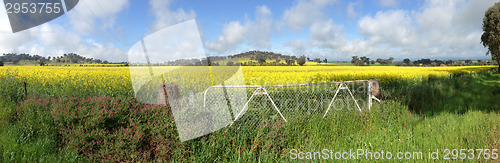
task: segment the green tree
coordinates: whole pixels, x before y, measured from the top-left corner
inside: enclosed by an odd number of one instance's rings
[[[257,54],[255,59],[257,60],[260,65],[262,65],[266,63],[266,56],[263,54]]]
[[[316,63],[319,64],[322,62],[320,58],[316,58],[315,57],[314,62],[318,62]]]
[[[46,62],[44,59],[40,59],[39,62],[40,67],[41,66],[45,66]]]
[[[368,58],[365,56],[364,56],[360,58],[362,61],[368,65],[370,64],[370,58]]]
[[[386,60],[379,58],[375,61],[378,63],[382,65],[385,65],[386,64]]]
[[[1,59],[0,62],[0,66],[4,66],[4,63]]]
[[[355,64],[357,66],[363,66],[364,64],[365,63],[361,60],[357,60]]]
[[[499,2],[497,3],[496,3],[485,12],[485,16],[483,19],[483,33],[481,37],[481,42],[483,46],[488,48],[486,55],[491,54],[493,60],[495,60],[500,63],[500,27],[499,29],[500,23],[500,2]],[[498,68],[498,73],[500,73],[500,64]]]
[[[411,61],[409,60],[411,59],[406,58],[402,61],[407,65],[409,65]]]
[[[306,57],[305,56],[301,56],[303,57],[298,58],[297,63],[301,66],[303,66],[306,62]]]
[[[356,56],[352,56],[352,57],[351,63],[355,63],[360,59]]]
[[[394,59],[395,58],[391,57],[390,58],[386,60],[386,64],[389,65],[391,65]]]
[[[12,62],[14,64],[18,64],[20,61],[20,59],[16,58],[17,59],[13,59]]]

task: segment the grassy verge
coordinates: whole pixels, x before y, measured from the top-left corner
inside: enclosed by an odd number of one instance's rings
[[[433,78],[427,82],[416,84],[405,84],[403,80],[397,85],[384,89],[384,102],[375,104],[371,111],[360,112],[352,110],[331,111],[324,119],[322,114],[308,114],[298,111],[290,113],[287,123],[276,117],[274,112],[264,112],[257,116],[245,116],[231,127],[187,142],[180,143],[169,109],[163,106],[142,105],[131,99],[104,96],[71,98],[32,98],[24,100],[17,90],[10,91],[15,99],[21,102],[1,102],[0,123],[0,162],[20,161],[39,162],[113,161],[186,161],[193,162],[238,161],[286,162],[293,161],[302,151],[304,159],[308,156],[307,152],[321,152],[325,149],[338,152],[361,149],[373,152],[391,152],[393,160],[399,152],[422,152],[422,156],[411,154],[413,158],[405,161],[414,161],[418,159],[429,160],[428,153],[440,150],[439,158],[443,159],[445,149],[486,149],[499,148],[500,118],[499,112],[500,86],[500,76],[494,72],[455,78]],[[360,156],[357,161],[368,162],[373,160]],[[318,161],[320,156],[309,153]],[[263,110],[273,109],[264,105]],[[474,161],[485,161],[485,159],[475,159]]]

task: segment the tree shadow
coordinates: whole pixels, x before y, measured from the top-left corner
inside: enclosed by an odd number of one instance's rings
[[[386,93],[388,97],[384,97],[400,100],[409,106],[410,111],[421,115],[432,116],[445,112],[459,114],[463,114],[472,111],[494,112],[499,114],[500,110],[500,75],[495,72],[482,72],[476,75],[468,75],[457,78],[436,78],[417,84],[409,85],[401,84],[391,89]]]

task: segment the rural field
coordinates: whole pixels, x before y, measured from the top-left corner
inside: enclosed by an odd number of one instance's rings
[[[319,151],[326,149],[337,151],[348,151],[352,149],[364,149],[374,152],[388,150],[394,153],[419,151],[424,154],[422,159],[428,159],[427,153],[439,150],[441,159],[445,149],[500,149],[500,74],[490,70],[496,66],[423,67],[367,66],[241,66],[246,85],[292,84],[358,80],[380,78],[381,103],[374,103],[370,111],[363,106],[362,112],[347,107],[332,111],[323,119],[325,102],[316,100],[320,97],[330,99],[336,93],[328,90],[292,92],[281,89],[272,90],[270,94],[284,111],[287,122],[277,116],[271,105],[262,105],[267,99],[257,98],[249,104],[249,111],[231,126],[192,140],[181,142],[169,105],[142,104],[136,100],[130,73],[148,71],[142,67],[67,67],[11,66],[0,68],[0,136],[0,162],[20,161],[25,162],[81,162],[108,161],[145,162],[154,161],[205,162],[221,161],[244,162],[290,162],[295,153]],[[498,156],[475,154],[477,162],[499,161]],[[183,71],[194,78],[202,72],[198,66],[187,66]],[[447,156],[453,161],[462,161],[460,153],[452,152]],[[323,109],[311,111],[308,105],[302,105],[304,100]],[[197,87],[200,81],[192,80],[183,83]],[[419,158],[418,154],[399,161],[414,161]],[[286,105],[279,99],[293,97]],[[177,67],[154,67],[166,71]],[[167,78],[167,82],[182,82],[175,79]],[[209,69],[222,68],[228,68],[223,66],[215,66]],[[357,161],[370,162],[363,157]],[[251,91],[247,90],[247,97],[251,96]],[[211,81],[213,85],[219,82]]]

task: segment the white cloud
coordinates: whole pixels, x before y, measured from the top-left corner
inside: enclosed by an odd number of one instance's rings
[[[258,6],[256,10],[256,20],[254,21],[250,21],[246,23],[246,27],[248,31],[247,36],[249,37],[250,43],[257,47],[262,48],[270,48],[269,38],[270,38],[272,32],[272,28],[271,27],[273,22],[272,18],[272,14],[270,10],[267,6]]]
[[[310,28],[309,33],[309,39],[311,43],[312,46],[319,47],[336,48],[340,47],[344,44],[345,40],[345,35],[343,31],[343,25],[336,25],[334,24],[332,19],[331,19],[327,21],[320,21],[313,23]]]
[[[250,47],[266,49],[270,48],[269,39],[272,33],[272,29],[273,23],[271,10],[266,6],[256,6],[256,16],[255,20],[248,20],[243,24],[239,21],[233,21],[228,23],[223,26],[222,32],[215,41],[208,41],[204,44],[208,50],[217,52],[218,53],[225,53],[232,49],[235,51],[238,44],[243,42],[248,41]]]
[[[299,56],[304,55],[306,55],[308,48],[306,45],[304,45],[303,41],[299,39],[297,39],[286,43],[285,44],[284,46],[286,47],[290,47],[292,50],[293,55]]]
[[[392,6],[393,7],[397,5],[398,3],[398,1],[396,0],[380,0],[380,5],[386,7]]]
[[[401,59],[408,57],[413,58],[438,58],[455,57],[468,58],[482,56],[486,52],[479,42],[482,31],[482,19],[484,15],[484,11],[495,3],[488,1],[481,1],[465,0],[451,1],[428,0],[420,9],[410,10],[382,10],[373,15],[365,15],[357,22],[358,32],[361,36],[350,40],[346,39],[345,34],[341,25],[335,25],[332,20],[320,22],[316,22],[310,27],[308,42],[302,43],[305,47],[299,47],[303,49],[326,48],[331,51],[330,56],[339,59],[349,59],[351,55],[366,56],[373,58],[379,58],[395,57]],[[317,51],[309,50],[311,55],[320,55]],[[285,46],[291,46],[288,42]]]
[[[171,10],[171,4],[173,0],[150,0],[149,2],[151,7],[151,11],[154,15],[156,19],[151,28],[152,32],[163,29],[163,28],[179,23],[196,18],[196,14],[193,10],[185,11],[184,9],[180,8],[176,10]]]
[[[209,41],[205,43],[206,48],[210,50],[222,53],[226,52],[228,49],[233,48],[238,44],[244,41],[245,37],[244,36],[246,32],[246,28],[238,21],[232,21],[232,22],[225,24],[222,33],[217,39],[215,42],[209,42]]]
[[[355,11],[355,7],[359,5],[359,3],[355,2],[350,2],[347,7],[347,14],[348,18],[353,19],[359,16],[361,14]]]
[[[323,10],[330,5],[334,4],[337,0],[299,0],[297,4],[290,8],[284,11],[283,19],[287,27],[295,31],[299,31],[308,26],[312,24],[313,22],[322,20],[324,16]]]
[[[412,26],[412,20],[408,12],[401,10],[393,10],[389,11],[379,11],[374,17],[366,16],[360,19],[358,23],[359,33],[372,40],[393,45],[394,46],[402,46],[409,45],[413,44],[417,36]]]
[[[64,19],[68,18],[69,22],[58,24],[51,22],[26,30],[16,33],[12,33],[8,17],[5,13],[5,8],[0,7],[0,53],[26,53],[35,54],[43,56],[60,56],[65,53],[76,53],[86,57],[90,57],[112,61],[126,61],[126,52],[111,43],[100,43],[93,40],[83,39],[89,34],[99,30],[93,27],[110,28],[114,25],[114,21],[118,13],[126,8],[128,1],[117,1],[113,0],[104,2],[90,1],[80,1],[76,7],[68,13],[68,17],[63,16],[57,19]],[[89,7],[94,8],[111,8],[108,10],[94,10],[90,11],[84,10]],[[73,28],[67,28],[68,26]]]
[[[72,10],[67,13],[70,19],[73,29],[77,32],[84,34],[90,34],[98,30],[108,29],[114,27],[115,21],[117,14],[129,7],[129,0],[107,0],[103,1],[95,0],[81,0]],[[101,29],[95,29],[96,27]]]

